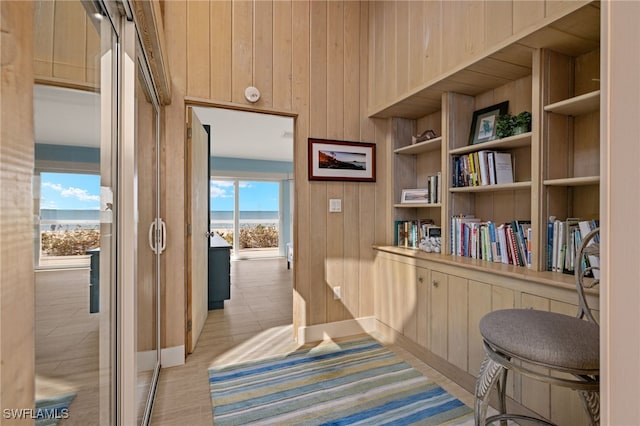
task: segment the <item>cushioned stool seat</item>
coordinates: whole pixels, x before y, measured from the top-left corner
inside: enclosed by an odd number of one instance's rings
[[[556,368],[564,368],[574,370],[583,370],[588,373],[599,368],[599,327],[595,324],[578,318],[556,313],[540,311],[529,309],[510,309],[491,312],[482,318],[479,325],[481,336],[495,349],[508,355],[526,359],[532,362]]]
[[[591,288],[599,284],[599,229],[595,228],[581,239],[580,246],[575,255],[575,269],[574,276],[579,304],[577,315],[573,317],[557,313],[530,309],[505,309],[487,313],[479,322],[479,330],[482,337],[486,356],[481,366],[476,382],[474,416],[476,426],[491,424],[498,421],[505,426],[509,420],[533,421],[547,425],[554,425],[543,417],[506,412],[506,399],[507,377],[509,370],[552,385],[572,389],[578,392],[592,426],[599,426],[599,326],[589,307],[584,291],[585,287]],[[487,418],[489,395],[494,387],[498,391],[499,413]]]

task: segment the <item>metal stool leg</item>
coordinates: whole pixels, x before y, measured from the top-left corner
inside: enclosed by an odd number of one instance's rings
[[[506,414],[506,395],[507,381],[508,369],[503,368],[501,372],[500,377],[497,383],[500,403],[500,414]],[[507,420],[501,420],[501,426],[507,426]]]
[[[578,391],[584,406],[591,420],[591,426],[600,426],[600,413],[599,392],[595,391]]]
[[[504,367],[490,359],[489,357],[485,357],[480,369],[480,372],[476,383],[474,411],[475,426],[485,426],[486,422],[489,397],[492,388],[500,376],[504,377],[506,384],[506,372]],[[502,408],[504,413],[504,407],[500,407]]]

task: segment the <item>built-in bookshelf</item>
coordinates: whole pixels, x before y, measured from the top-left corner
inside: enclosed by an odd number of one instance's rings
[[[542,84],[546,89],[542,94],[541,137],[543,168],[541,217],[548,224],[552,217],[556,223],[588,222],[596,224],[599,217],[599,157],[600,151],[599,120],[600,92],[599,88],[600,72],[600,51],[596,49],[575,55],[569,55],[548,49],[541,53],[542,71],[541,76]],[[556,270],[562,272],[563,268],[552,269],[549,259],[556,257],[550,253],[554,246],[550,243],[552,235],[548,232],[541,237],[543,255],[539,266],[541,270]],[[569,239],[571,232],[563,232],[565,239]],[[569,244],[569,251],[575,250],[575,244]],[[567,252],[567,259],[573,254]]]
[[[530,250],[527,269],[544,273],[547,269],[547,224],[550,216],[564,220],[573,217],[597,222],[599,207],[599,48],[584,46],[559,53],[551,48],[530,48],[530,71],[527,75],[521,72],[511,80],[496,79],[494,85],[469,94],[443,91],[441,109],[418,119],[393,118],[394,191],[393,220],[431,220],[442,228],[442,254],[457,258],[451,240],[454,231],[451,219],[459,215],[474,217],[480,222],[500,225],[520,221],[530,224],[531,231],[524,242]],[[510,114],[530,111],[532,118],[531,131],[479,144],[469,144],[469,135],[474,112],[507,101]],[[513,181],[508,183],[488,182],[461,183],[457,177],[459,161],[468,155],[472,159],[481,151],[508,154],[512,161]],[[400,202],[403,188],[419,188],[424,186],[424,176],[441,173],[442,197],[438,203],[406,204]],[[437,128],[438,137],[412,145],[411,138],[428,128]]]

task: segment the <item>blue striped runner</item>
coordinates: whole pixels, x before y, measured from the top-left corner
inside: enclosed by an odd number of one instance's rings
[[[338,343],[338,348],[331,346],[297,351],[284,356],[257,361],[210,368],[209,379],[215,425],[368,425],[460,425],[473,423],[472,410],[380,344],[369,338]]]

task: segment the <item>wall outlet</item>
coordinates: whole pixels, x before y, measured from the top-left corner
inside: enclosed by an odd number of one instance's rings
[[[334,300],[340,300],[341,298],[341,287],[339,286],[335,286],[337,287],[333,287],[333,290]]]

